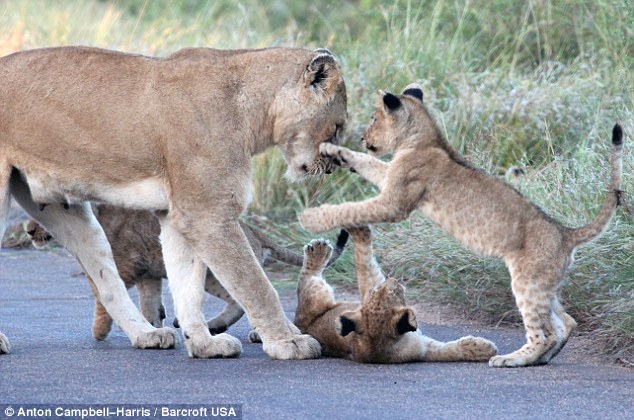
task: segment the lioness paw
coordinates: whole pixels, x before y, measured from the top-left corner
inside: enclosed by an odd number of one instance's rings
[[[0,354],[6,354],[10,352],[10,344],[8,338],[2,333],[0,333]]]
[[[242,351],[242,345],[238,339],[226,333],[222,333],[214,336],[201,334],[191,335],[185,334],[185,344],[190,358],[202,358],[206,359],[213,358],[223,358],[236,357],[240,355]]]
[[[320,233],[325,232],[334,228],[334,226],[330,226],[325,219],[324,214],[324,209],[326,205],[315,208],[311,208],[305,209],[301,215],[299,216],[299,220],[302,226],[308,231],[312,233]]]
[[[318,240],[313,240],[308,244],[304,248],[305,259],[304,264],[305,266],[317,269],[323,268],[328,262],[332,254],[333,249],[327,240],[320,239]]]
[[[133,344],[136,347],[142,349],[149,349],[153,348],[164,349],[172,348],[175,346],[177,339],[175,330],[171,328],[160,328],[142,334],[137,337]]]
[[[312,359],[320,357],[321,353],[321,347],[318,341],[309,335],[302,334],[304,335],[298,335],[290,339],[286,339],[266,342],[263,345],[263,350],[273,359],[283,360],[300,359]]]

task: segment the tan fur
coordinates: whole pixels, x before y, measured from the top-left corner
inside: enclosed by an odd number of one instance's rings
[[[393,278],[385,279],[372,254],[372,242],[370,228],[365,227],[350,229],[355,251],[355,266],[361,302],[337,302],[332,287],[324,280],[322,274],[332,250],[327,241],[315,240],[305,247],[305,258],[298,285],[298,306],[296,311],[295,322],[302,332],[312,335],[320,342],[324,355],[349,359],[364,363],[393,363],[435,361],[486,361],[497,352],[496,346],[488,340],[470,336],[446,343],[434,340],[421,334],[417,327],[416,317],[413,309],[405,304],[403,287]]]
[[[559,302],[557,292],[565,272],[572,262],[575,248],[597,237],[607,226],[620,200],[622,141],[622,130],[618,125],[613,129],[612,173],[609,193],[603,207],[594,221],[584,227],[573,229],[562,226],[539,209],[508,184],[471,166],[446,141],[422,103],[422,90],[416,85],[411,85],[398,97],[380,92],[372,124],[363,133],[363,142],[373,154],[382,155],[394,151],[394,157],[389,164],[364,154],[332,145],[324,145],[321,153],[378,185],[381,190],[379,195],[363,202],[307,209],[301,216],[302,225],[311,232],[323,232],[338,226],[358,226],[372,223],[401,221],[417,209],[466,246],[484,255],[502,258],[508,266],[512,280],[511,285],[526,328],[527,343],[520,349],[510,354],[493,357],[489,365],[513,367],[547,363],[561,350],[576,325],[574,319],[567,314]]]
[[[202,315],[204,277],[208,266],[227,290],[240,303],[263,338],[265,352],[276,359],[315,358],[320,352],[317,341],[300,333],[284,315],[277,294],[263,272],[238,221],[249,200],[251,157],[274,145],[280,146],[288,165],[287,176],[293,180],[330,171],[331,164],[319,157],[319,143],[334,140],[347,116],[345,85],[338,65],[329,52],[281,48],[227,51],[200,48],[183,50],[163,59],[83,47],[63,47],[20,52],[0,59],[0,235],[3,231],[10,195],[72,253],[95,282],[105,308],[134,344],[139,348],[173,347],[176,333],[168,328],[154,329],[132,304],[118,275],[107,239],[85,200],[160,212],[162,244],[168,277],[189,356],[202,358],[235,356],[241,352],[240,341],[226,334],[211,337]]]
[[[159,239],[160,227],[158,220],[151,212],[121,208],[108,205],[96,205],[92,208],[112,247],[114,259],[120,276],[127,288],[136,287],[139,295],[139,302],[143,316],[155,327],[162,327],[165,311],[161,299],[162,280],[166,275]],[[262,266],[272,259],[296,266],[302,266],[302,256],[281,246],[258,229],[240,222],[257,259]],[[222,312],[206,322],[211,334],[218,334],[224,332],[245,314],[243,310],[208,269],[205,281],[205,291],[225,301],[226,305]],[[92,279],[86,276],[96,297],[95,302],[93,326],[93,336],[98,340],[104,340],[110,331],[113,322],[99,299],[97,290]],[[54,238],[34,220],[30,220],[27,225],[27,232],[36,248],[43,248]],[[331,261],[335,260],[341,255],[346,242],[341,240]]]

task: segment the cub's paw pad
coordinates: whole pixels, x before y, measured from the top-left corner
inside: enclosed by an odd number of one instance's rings
[[[177,340],[177,335],[174,329],[167,327],[153,330],[149,332],[141,334],[134,343],[134,347],[142,349],[149,349],[153,348],[162,349],[174,348]]]
[[[262,343],[261,337],[255,329],[254,329],[249,332],[248,337],[249,342],[254,343]]]
[[[349,158],[348,160],[346,156],[347,149],[330,143],[322,143],[320,146],[320,154],[322,157],[330,159],[332,163],[336,165],[344,168],[348,168]]]
[[[10,344],[8,339],[4,334],[0,333],[0,354],[8,354],[10,351]]]
[[[320,239],[318,240],[313,240],[305,246],[304,251],[306,262],[315,265],[324,265],[327,263],[331,256],[333,248],[327,240]]]
[[[497,348],[494,343],[484,338],[468,336],[460,339],[459,342],[461,349],[466,360],[475,361],[486,361],[497,354]]]
[[[213,336],[207,335],[191,335],[185,334],[185,344],[188,351],[189,357],[206,359],[213,358],[223,358],[236,357],[240,355],[242,351],[242,345],[238,339],[226,333]]]
[[[299,335],[289,339],[287,339],[264,343],[263,350],[273,359],[283,360],[300,359],[312,359],[320,357],[321,353],[321,347],[318,341],[308,335]]]

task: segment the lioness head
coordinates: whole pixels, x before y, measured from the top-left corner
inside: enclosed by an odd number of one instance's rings
[[[362,304],[358,309],[344,312],[339,317],[336,324],[337,332],[342,336],[346,336],[351,333],[355,333],[353,340],[353,351],[355,355],[355,360],[374,360],[378,353],[383,351],[403,335],[408,332],[417,330],[417,321],[413,309],[405,305],[404,290],[395,278],[388,278],[385,282],[368,292],[364,298]]]
[[[423,90],[418,84],[410,84],[403,91],[400,96],[381,91],[377,92],[376,107],[370,126],[362,134],[362,144],[372,155],[381,156],[394,151],[412,135],[415,129],[416,134],[420,134],[420,124],[432,123],[431,128],[435,127],[423,105]],[[426,118],[418,117],[421,111]],[[413,114],[417,114],[417,118],[412,118]]]
[[[331,172],[333,168],[331,163],[321,158],[319,152],[319,144],[325,142],[338,143],[343,131],[347,116],[347,101],[345,84],[338,63],[328,50],[318,48],[302,68],[298,78],[277,94],[273,111],[275,115],[274,137],[276,143],[280,148],[288,165],[286,176],[293,181],[312,175],[318,175]]]

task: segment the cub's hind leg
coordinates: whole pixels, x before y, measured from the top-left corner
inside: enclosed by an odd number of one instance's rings
[[[553,309],[552,304],[556,299],[556,290],[564,271],[563,264],[555,264],[551,261],[547,260],[526,263],[519,260],[513,261],[508,265],[512,280],[511,284],[514,295],[523,320],[526,333],[526,343],[519,349],[509,354],[495,356],[488,362],[491,367],[516,367],[547,363],[542,357],[548,354],[554,356],[554,349],[560,350],[564,343],[564,323]]]
[[[577,323],[574,318],[567,314],[556,296],[551,304],[552,311],[551,312],[552,323],[555,331],[555,335],[557,340],[555,345],[538,360],[538,364],[546,364],[560,352],[567,342],[570,336],[576,327]]]
[[[84,269],[96,284],[101,301],[109,313],[126,334],[135,347],[144,348],[173,348],[176,340],[175,331],[171,329],[155,329],[143,317],[131,300],[118,274],[106,236],[87,202],[77,205],[64,206],[52,203],[40,211],[40,206],[33,201],[27,184],[21,178],[17,172],[11,177],[11,192],[23,209],[39,222],[63,245],[77,258]]]
[[[153,277],[144,276],[135,282],[135,286],[139,297],[139,304],[143,315],[147,321],[151,323],[155,327],[160,329],[163,325],[163,321],[165,318],[165,309],[162,302],[162,279]]]
[[[90,276],[86,275],[87,280],[92,290],[95,297],[95,303],[93,317],[93,328],[92,326],[93,337],[97,340],[101,341],[105,340],[111,330],[113,321],[101,302],[100,299],[97,287]]]
[[[480,337],[466,336],[454,341],[446,342],[442,342],[434,340],[428,337],[424,337],[427,345],[424,360],[432,362],[476,361],[486,361],[497,354],[497,348],[494,343],[486,339]]]

